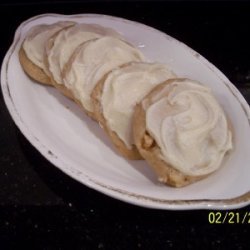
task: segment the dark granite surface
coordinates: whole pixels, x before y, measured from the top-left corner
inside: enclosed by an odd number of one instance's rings
[[[13,122],[6,108],[1,93],[0,98],[0,249],[19,249],[24,246],[28,249],[197,249],[203,247],[210,249],[249,249],[250,243],[249,238],[250,224],[230,223],[220,224],[209,224],[208,219],[209,210],[189,211],[165,211],[138,207],[116,200],[90,189],[68,177],[52,165],[37,152],[19,131]],[[100,13],[118,16],[141,22],[159,29],[182,41],[204,56],[214,64],[238,87],[250,104],[250,38],[249,34],[250,22],[250,2],[202,2],[134,1],[125,2],[119,1],[51,1],[41,1],[33,3],[30,1],[20,4],[15,0],[0,4],[0,24],[1,28],[0,51],[0,58],[1,62],[13,39],[15,29],[24,20],[35,15],[49,12],[69,14],[80,13]],[[242,214],[250,210],[249,206],[233,211]]]

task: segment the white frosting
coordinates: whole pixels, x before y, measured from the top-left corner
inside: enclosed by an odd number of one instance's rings
[[[66,22],[59,22],[49,25],[44,24],[35,26],[31,28],[26,37],[23,44],[23,48],[25,52],[27,57],[37,66],[45,71],[46,71],[46,68],[44,63],[45,53],[45,44],[46,42],[50,37],[61,29],[68,26],[73,25],[73,22],[68,22],[64,21]]]
[[[115,36],[119,37],[120,35],[112,29],[102,27],[102,26],[94,24],[76,24],[68,28],[64,29],[57,33],[53,40],[53,45],[51,46],[49,39],[46,47],[46,51],[48,58],[49,69],[54,79],[58,84],[63,83],[62,74],[65,65],[68,61],[73,52],[80,44],[89,40],[101,37],[106,35]]]
[[[150,90],[158,84],[166,80],[175,76],[165,65],[153,63],[133,63],[119,69],[115,70],[109,74],[104,84],[101,100],[103,110],[103,114],[106,121],[111,130],[115,132],[130,150],[133,144],[132,127],[132,119],[135,105],[142,100],[145,95],[150,92]]]
[[[91,93],[96,84],[103,78],[103,76],[112,70],[122,65],[132,61],[140,61],[144,60],[144,56],[139,50],[125,42],[117,38],[111,37],[103,37],[98,39],[88,41],[78,47],[78,49],[74,52],[73,61],[70,60],[65,73],[65,77],[64,81],[66,86],[72,90],[74,94],[81,102],[85,109],[91,112],[93,111],[93,106],[91,98]]]
[[[209,88],[203,86],[196,82],[190,80],[180,81],[177,80],[172,83],[165,86],[161,92],[154,96],[153,100],[153,104],[146,109],[146,126],[147,130],[156,141],[161,150],[161,154],[162,159],[180,171],[188,175],[195,176],[207,174],[212,172],[218,169],[226,152],[232,148],[232,134],[229,128],[226,116]]]

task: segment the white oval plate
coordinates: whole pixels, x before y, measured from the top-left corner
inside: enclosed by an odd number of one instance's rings
[[[240,93],[220,71],[200,55],[182,43],[167,35],[157,30],[139,23],[105,15],[87,14],[69,16],[53,14],[44,14],[30,19],[21,24],[17,30],[13,43],[6,55],[2,66],[1,79],[2,90],[6,104],[13,119],[22,132],[41,154],[62,171],[76,180],[92,188],[110,196],[130,203],[146,207],[165,209],[231,209],[245,206],[250,203],[250,117],[249,106]],[[197,80],[211,87],[232,122],[234,130],[234,149],[224,163],[221,169],[204,180],[183,188],[172,188],[158,183],[154,174],[145,161],[129,161],[119,156],[101,128],[81,111],[77,105],[58,93],[55,89],[37,84],[28,78],[21,68],[18,58],[18,51],[27,31],[33,26],[38,24],[55,22],[61,20],[71,20],[87,23],[94,23],[113,28],[118,31],[130,42],[136,46],[152,61],[156,61],[168,64],[171,69],[181,77],[185,77]]]

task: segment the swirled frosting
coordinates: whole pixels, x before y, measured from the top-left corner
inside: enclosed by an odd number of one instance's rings
[[[132,127],[132,119],[135,105],[140,102],[145,95],[154,87],[158,84],[170,78],[176,77],[175,75],[169,68],[162,64],[156,63],[142,63],[132,63],[124,67],[115,70],[109,74],[104,83],[101,101],[103,111],[103,115],[110,129],[116,133],[129,149],[131,149],[133,144]]]
[[[54,79],[57,83],[61,84],[63,83],[62,74],[65,65],[68,61],[71,55],[76,48],[78,46],[82,43],[92,39],[98,38],[102,36],[108,36],[106,35],[120,37],[120,35],[112,29],[103,27],[99,25],[95,24],[86,24],[80,23],[62,30],[55,35],[56,36],[50,39],[53,40],[53,45],[49,39],[46,46],[47,59],[48,58],[49,69]]]
[[[161,156],[164,161],[183,173],[192,176],[196,176],[208,174],[219,168],[226,152],[232,148],[232,133],[229,127],[225,113],[215,98],[210,89],[194,81],[187,80],[176,80],[166,86],[157,94],[152,98],[152,104],[146,110],[146,129],[155,140],[161,149]]]
[[[31,28],[26,37],[23,43],[23,48],[27,57],[37,66],[41,68],[46,72],[46,69],[44,61],[45,55],[45,44],[48,39],[54,34],[60,30],[66,27],[74,24],[73,22],[64,21],[51,24],[43,24],[35,26]]]
[[[79,99],[85,109],[91,112],[93,111],[93,106],[91,98],[91,93],[96,84],[103,78],[103,76],[112,70],[122,65],[132,61],[140,61],[144,60],[144,56],[139,50],[120,39],[114,37],[110,37],[102,37],[98,39],[91,40],[84,43],[78,47],[68,64],[67,70],[65,71],[64,78],[65,85],[72,90],[77,99]]]

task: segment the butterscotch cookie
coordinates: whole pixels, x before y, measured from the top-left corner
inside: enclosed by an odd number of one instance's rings
[[[34,80],[40,83],[48,85],[51,85],[51,81],[49,76],[46,74],[45,73],[43,69],[39,67],[30,60],[27,56],[23,48],[20,48],[19,53],[19,60],[22,67],[26,74]]]
[[[74,52],[65,66],[63,73],[63,78],[65,86],[73,92],[75,97],[80,101],[87,114],[94,118],[94,113],[93,104],[91,98],[91,93],[98,82],[110,71],[122,65],[132,61],[142,61],[145,59],[142,53],[136,48],[121,39],[107,36],[87,41],[80,45],[78,47]]]
[[[100,25],[94,24],[76,23],[76,24],[66,28],[62,29],[56,33],[48,39],[45,45],[46,49],[47,67],[50,74],[54,81],[59,84],[63,84],[62,73],[64,68],[70,57],[78,46],[86,41],[102,37],[103,36],[108,36],[121,37],[119,33],[118,33],[112,29],[104,27]]]
[[[49,37],[61,29],[65,27],[69,26],[73,24],[73,22],[58,22],[53,24],[49,25],[44,24],[35,26],[28,32],[25,38],[19,51],[19,59],[22,67],[27,74],[33,79],[41,83],[51,85],[50,77],[46,73],[45,65],[44,61],[45,55],[45,43]]]
[[[181,187],[206,177],[218,169],[221,165],[225,154],[232,149],[232,132],[224,111],[215,98],[210,89],[195,81],[187,79],[173,79],[165,82],[154,88],[136,107],[133,122],[134,140],[139,151],[156,173],[160,181],[169,185],[176,187]]]
[[[142,158],[134,143],[132,129],[132,119],[135,105],[140,102],[145,95],[153,88],[157,85],[168,79],[175,77],[175,75],[166,65],[155,63],[132,62],[114,70],[107,74],[96,86],[92,93],[92,98],[94,106],[94,114],[98,121],[102,125],[116,147],[119,153],[129,159],[140,159]]]

